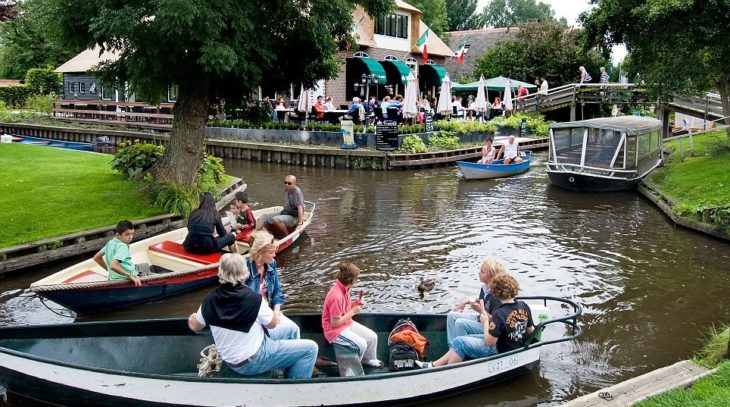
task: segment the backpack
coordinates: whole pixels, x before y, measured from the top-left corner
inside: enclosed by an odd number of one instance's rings
[[[389,366],[391,370],[398,371],[414,369],[417,367],[415,363],[416,360],[424,360],[428,349],[428,340],[418,332],[418,330],[414,323],[408,317],[397,321],[388,338],[389,354]]]

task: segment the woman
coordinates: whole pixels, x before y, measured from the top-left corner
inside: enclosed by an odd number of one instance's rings
[[[515,278],[506,273],[501,273],[494,276],[490,283],[489,287],[492,294],[501,301],[501,305],[494,311],[491,317],[482,309],[479,317],[485,333],[481,335],[468,335],[455,338],[450,345],[450,349],[438,360],[431,362],[424,362],[416,361],[417,365],[422,368],[436,367],[460,362],[466,359],[476,359],[510,351],[524,346],[527,339],[534,330],[530,309],[526,303],[514,299],[519,291],[519,285]]]
[[[273,311],[274,315],[280,320],[279,325],[274,329],[270,330],[271,338],[276,339],[300,339],[300,329],[295,323],[281,313],[281,308],[287,298],[283,295],[275,260],[277,244],[273,236],[265,231],[259,231],[252,234],[253,242],[249,251],[250,256],[246,262],[250,277],[244,282],[252,291],[261,295],[264,300]]]
[[[489,288],[489,284],[494,277],[499,274],[504,273],[504,269],[501,263],[493,259],[485,258],[478,273],[478,277],[481,287],[477,297],[464,298],[459,301],[451,312],[447,316],[447,342],[450,346],[454,338],[465,335],[480,334],[484,333],[479,317],[483,308],[489,315],[502,304],[495,296],[491,295]],[[467,304],[477,313],[462,313]]]
[[[278,99],[275,109],[277,116],[278,121],[280,122],[284,122],[286,117],[287,109],[286,101],[284,97],[280,96]]]
[[[492,108],[497,109],[502,109],[502,103],[500,97],[495,97],[495,99],[492,105]]]
[[[487,138],[485,145],[482,150],[482,159],[479,160],[478,163],[483,164],[490,164],[495,160],[496,149],[492,146],[493,142],[491,138]]]
[[[579,67],[580,77],[580,84],[589,83],[592,79],[592,78],[585,68],[582,66]]]
[[[336,107],[333,102],[333,98],[331,96],[327,96],[325,105],[326,111],[332,111],[336,110]]]
[[[233,253],[237,253],[237,248],[234,234],[226,232],[216,208],[215,201],[211,193],[206,192],[201,195],[199,207],[191,212],[188,218],[188,233],[183,243],[185,250],[191,253],[200,254],[210,254],[219,252],[224,247],[228,247],[229,252]]]
[[[318,351],[318,345],[312,340],[282,340],[266,334],[265,326],[271,333],[275,331],[279,322],[278,318],[264,302],[261,296],[253,292],[243,283],[249,276],[242,256],[234,254],[224,254],[221,258],[218,274],[220,285],[204,299],[197,312],[190,315],[188,321],[188,327],[195,332],[202,330],[205,326],[209,326],[218,351],[221,357],[232,370],[241,375],[254,375],[277,369],[284,369],[287,378],[298,379],[311,378]]]

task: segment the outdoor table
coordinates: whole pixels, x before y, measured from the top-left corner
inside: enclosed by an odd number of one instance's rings
[[[332,110],[324,112],[324,120],[329,122],[332,124],[340,124],[339,122],[339,118],[345,115],[348,111],[349,110]]]

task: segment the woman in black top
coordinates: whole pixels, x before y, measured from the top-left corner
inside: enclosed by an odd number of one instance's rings
[[[191,212],[188,218],[188,233],[183,245],[186,251],[197,254],[209,254],[216,253],[227,246],[230,252],[237,253],[237,248],[234,234],[226,232],[216,208],[215,201],[212,194],[206,192],[201,195],[199,207]]]

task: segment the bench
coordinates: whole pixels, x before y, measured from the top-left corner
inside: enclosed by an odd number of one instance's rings
[[[359,353],[355,348],[333,343],[336,360],[339,370],[340,376],[344,377],[351,376],[363,376],[365,373],[359,357]]]
[[[190,261],[202,264],[211,264],[219,262],[221,257],[221,253],[205,254],[196,254],[187,252],[181,244],[173,241],[164,241],[159,243],[149,246],[149,250],[155,252]]]

